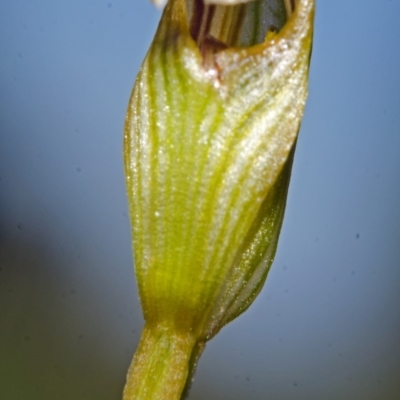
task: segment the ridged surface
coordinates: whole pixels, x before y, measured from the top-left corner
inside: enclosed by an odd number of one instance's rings
[[[230,49],[217,54],[214,72],[205,70],[198,50],[188,33],[184,0],[174,0],[167,5],[154,42],[137,78],[127,115],[124,150],[128,194],[132,224],[135,267],[145,319],[154,324],[169,323],[182,330],[189,329],[198,337],[210,338],[222,325],[235,317],[248,306],[260,289],[273,259],[283,215],[291,163],[291,152],[298,132],[307,92],[307,76],[312,34],[313,0],[300,1],[294,13],[279,35],[263,44],[245,49]],[[218,73],[218,80],[211,72]]]

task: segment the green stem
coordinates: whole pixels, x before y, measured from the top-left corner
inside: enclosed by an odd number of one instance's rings
[[[128,372],[127,381],[124,391],[123,400],[180,400],[184,391],[187,386],[187,380],[192,376],[191,372],[193,360],[193,353],[197,353],[199,346],[193,336],[187,333],[178,332],[170,328],[161,326],[150,326],[146,324],[143,330],[140,342]]]

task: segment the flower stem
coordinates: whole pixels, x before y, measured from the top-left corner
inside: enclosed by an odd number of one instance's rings
[[[143,330],[139,344],[128,373],[126,385],[124,389],[123,400],[178,400],[182,398],[182,393],[187,390],[188,385],[187,381],[192,377],[193,361],[198,358],[192,356],[198,352],[199,347],[195,339],[191,334],[178,332],[168,327],[161,326],[150,326],[146,324]]]

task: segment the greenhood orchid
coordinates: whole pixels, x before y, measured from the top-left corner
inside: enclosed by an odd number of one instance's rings
[[[294,150],[306,100],[309,63],[312,43],[314,0],[169,0],[166,4],[156,35],[136,80],[126,118],[124,145],[125,172],[132,229],[135,270],[145,322],[141,340],[129,372],[123,400],[159,399],[172,400],[182,398],[188,388],[198,359],[205,345],[223,326],[246,310],[262,288],[273,260],[283,219]],[[164,1],[154,0],[157,5],[163,5]]]

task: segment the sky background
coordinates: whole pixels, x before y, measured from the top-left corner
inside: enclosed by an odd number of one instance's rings
[[[143,324],[133,273],[130,233],[122,163],[122,133],[126,107],[137,71],[151,41],[161,12],[144,0],[0,0],[0,398],[6,400],[120,400],[126,373]],[[318,0],[309,98],[297,148],[287,209],[277,256],[262,293],[245,314],[227,326],[209,343],[200,362],[189,400],[234,400],[398,400],[400,396],[400,51],[400,0]]]

